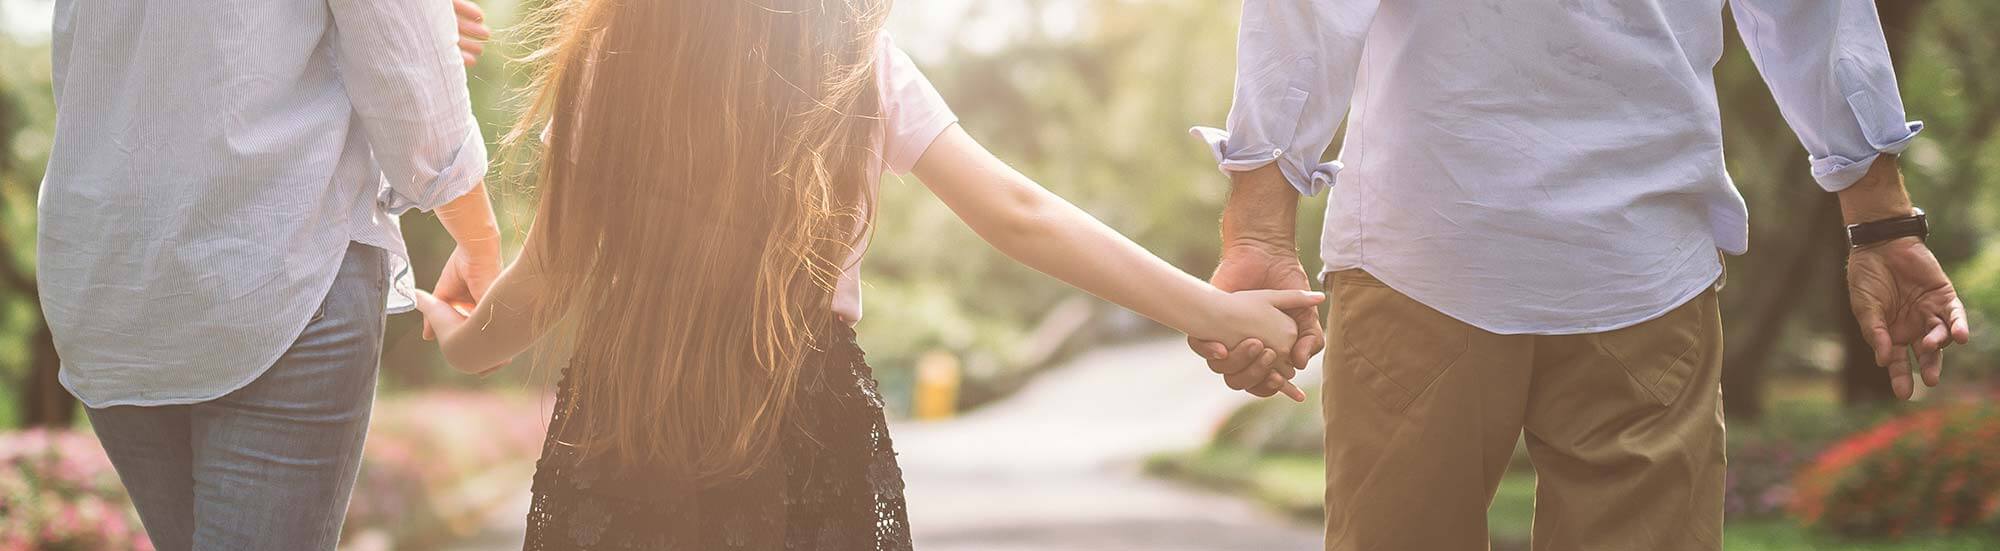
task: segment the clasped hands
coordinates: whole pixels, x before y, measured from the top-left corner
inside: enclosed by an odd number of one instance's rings
[[[1313,357],[1323,350],[1326,343],[1316,302],[1311,305],[1283,310],[1297,325],[1297,333],[1290,350],[1274,350],[1255,337],[1231,345],[1189,337],[1189,347],[1205,359],[1210,369],[1223,377],[1228,388],[1244,391],[1259,397],[1268,397],[1282,393],[1295,401],[1304,402],[1307,396],[1290,381]],[[1311,291],[1311,282],[1293,251],[1246,242],[1227,246],[1210,283],[1223,291],[1235,292],[1253,289],[1267,289]]]

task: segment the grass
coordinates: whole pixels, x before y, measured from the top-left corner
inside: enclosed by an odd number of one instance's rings
[[[1147,462],[1147,472],[1220,490],[1243,494],[1304,522],[1319,522],[1322,516],[1323,471],[1319,457],[1298,455],[1262,457],[1245,450],[1209,449],[1196,452],[1155,456]],[[1730,551],[1988,551],[2000,549],[2000,534],[1972,534],[1931,537],[1915,537],[1892,541],[1852,541],[1814,532],[1787,520],[1730,520],[1725,526],[1725,550]],[[1512,469],[1502,481],[1487,515],[1495,549],[1526,549],[1532,526],[1535,480],[1532,469]]]
[[[1160,476],[1189,482],[1221,491],[1245,494],[1289,516],[1305,521],[1317,522],[1323,518],[1324,472],[1320,458],[1294,455],[1261,456],[1249,451],[1224,448],[1213,448],[1188,454],[1162,454],[1149,459],[1146,465],[1147,472]]]

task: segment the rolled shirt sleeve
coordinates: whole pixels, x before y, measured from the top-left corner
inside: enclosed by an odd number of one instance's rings
[[[1907,119],[1877,10],[1872,0],[1731,0],[1730,5],[1740,33],[1785,118],[1807,150],[1816,181],[1827,191],[1841,191],[1861,178],[1880,154],[1901,154],[1924,125]]]
[[[1316,195],[1332,185],[1341,167],[1340,162],[1319,162],[1348,111],[1355,84],[1355,76],[1364,39],[1380,1],[1376,0],[1246,0],[1238,40],[1237,73],[1233,103],[1225,130],[1198,126],[1190,132],[1207,143],[1223,172],[1243,172],[1276,163],[1285,177],[1301,194]]]
[[[336,31],[335,50],[338,70],[370,146],[374,158],[386,181],[379,200],[392,215],[412,209],[430,211],[463,195],[484,176],[487,166],[485,143],[472,112],[461,55],[456,48],[457,26],[449,1],[328,0]]]

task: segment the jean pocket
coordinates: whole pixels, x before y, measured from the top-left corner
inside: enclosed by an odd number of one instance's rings
[[[1469,347],[1470,335],[1467,325],[1381,284],[1364,273],[1353,275],[1334,274],[1336,308],[1341,317],[1339,339],[1342,352],[1355,364],[1353,374],[1384,407],[1395,412],[1401,412],[1422,395],[1446,372],[1461,359]]]

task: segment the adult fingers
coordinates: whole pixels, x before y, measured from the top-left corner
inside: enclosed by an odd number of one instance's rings
[[[1893,393],[1901,400],[1907,400],[1913,395],[1913,383],[1910,363],[1908,358],[1909,347],[1905,345],[1895,345],[1890,348],[1893,358],[1887,366]]]
[[[1887,328],[1877,317],[1872,323],[1865,319],[1862,323],[1864,339],[1874,353],[1875,361],[1878,366],[1887,367],[1896,361],[1895,346],[1892,338]]]
[[[1250,390],[1274,374],[1270,367],[1277,359],[1277,355],[1273,350],[1265,349],[1256,356],[1256,361],[1249,367],[1239,371],[1225,375],[1225,382],[1232,390]]]
[[[1228,375],[1240,372],[1256,364],[1265,350],[1263,343],[1257,339],[1245,339],[1228,352],[1225,358],[1220,360],[1211,360],[1207,362],[1212,371],[1219,374]]]
[[[1295,343],[1289,356],[1290,364],[1300,370],[1304,370],[1313,357],[1319,354],[1324,348],[1323,336],[1319,335],[1302,335]]]
[[[1210,361],[1223,360],[1229,357],[1229,349],[1227,345],[1217,342],[1200,340],[1189,336],[1187,340],[1190,350]]]
[[[441,332],[449,332],[465,321],[465,316],[451,305],[431,294],[418,289],[415,293],[416,307],[429,325]]]
[[[483,41],[491,38],[491,30],[480,21],[461,16],[459,24],[459,33],[463,37],[475,40]]]
[[[449,304],[471,303],[472,299],[470,290],[456,268],[456,262],[449,261],[440,273],[438,279],[433,287],[434,298]],[[426,317],[423,336],[424,340],[435,340],[435,331],[427,315]]]
[[[1248,390],[1249,393],[1260,398],[1267,398],[1278,394],[1283,387],[1289,384],[1289,381],[1282,378],[1276,373],[1272,373],[1255,386]]]
[[[483,23],[484,16],[482,8],[470,0],[454,0],[454,10],[457,16],[462,19],[478,23]]]
[[[479,55],[483,53],[484,43],[480,41],[469,38],[461,37],[458,42],[458,46],[462,53],[475,58]]]
[[[1294,343],[1289,359],[1293,365],[1302,370],[1314,356],[1320,353],[1324,348],[1326,341],[1321,323],[1320,310],[1316,307],[1307,307],[1285,311],[1296,321],[1298,338]]]
[[[1918,360],[1918,372],[1924,384],[1929,387],[1935,387],[1940,384],[1942,367],[1942,355],[1944,347],[1951,342],[1949,324],[1943,320],[1939,320],[1922,340],[1917,352]]]
[[[1951,336],[1954,342],[1961,345],[1969,344],[1971,332],[1964,305],[1960,299],[1953,298],[1948,309],[1947,317]]]

